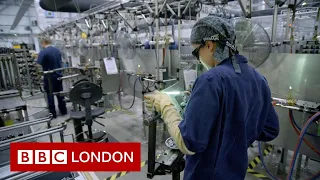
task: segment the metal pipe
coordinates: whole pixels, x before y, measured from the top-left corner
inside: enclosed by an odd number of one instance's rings
[[[11,77],[12,79],[9,67],[8,60],[6,59],[4,60],[7,73],[8,77],[7,75],[10,84],[11,86],[12,89],[12,82]]]
[[[270,0],[264,0],[265,3],[271,8],[273,8],[272,4],[268,1]]]
[[[37,138],[39,134],[40,135],[42,134],[49,135],[52,131],[60,130],[61,128],[65,129],[65,125],[60,125],[62,126],[57,126],[50,129],[47,129],[33,133],[27,134],[23,136],[21,136],[14,138],[2,141],[0,141],[0,147],[5,147],[5,145],[10,145],[11,142],[21,142],[25,141],[34,139],[33,136],[36,138]],[[43,137],[41,136],[39,136],[39,137]],[[60,131],[56,131],[58,132]],[[31,139],[30,138],[31,136]]]
[[[49,136],[49,137],[51,144],[53,142],[53,138],[51,133]],[[47,128],[50,129],[51,127],[51,123],[49,122],[51,121],[47,122]]]
[[[170,6],[169,4],[166,4],[166,6],[171,13],[171,14],[176,16],[176,14]]]
[[[12,180],[27,179],[33,179],[34,177],[41,176],[45,174],[47,174],[50,172],[16,172],[18,173],[10,174],[9,176],[3,177],[7,180]]]
[[[165,6],[166,8],[167,1],[168,0],[165,0],[160,10],[159,9],[160,14],[163,10]],[[190,1],[191,1],[192,0],[190,0]]]
[[[287,10],[287,22],[285,34],[285,39],[288,40],[290,39],[289,35],[290,31],[290,22],[291,14],[291,10],[289,7]],[[288,6],[290,4],[290,0],[288,2]]]
[[[149,5],[149,4],[146,3],[144,4],[151,14],[152,12],[153,14],[153,11]],[[157,15],[158,12],[157,6],[157,4],[156,7],[156,11],[155,9]],[[156,0],[156,5],[158,2],[158,0]]]
[[[155,115],[154,119],[148,122],[148,126],[149,131],[148,136],[148,172],[154,172],[155,168],[156,144],[156,138],[157,130],[156,132],[157,123],[157,119],[155,119],[159,116]]]
[[[13,66],[12,59],[7,60],[9,61],[9,64],[11,75],[13,87],[16,87],[15,74]]]
[[[277,18],[278,14],[278,9],[279,5],[277,3],[274,8],[274,12],[272,26],[271,40],[272,42],[276,42],[277,24],[278,18],[278,16]]]
[[[179,58],[178,60],[180,63],[181,59],[181,5],[179,0],[178,5],[178,54],[179,52],[178,56]]]
[[[157,71],[156,75],[156,79],[159,80],[160,76],[159,63],[159,29],[160,31],[159,23],[159,19],[158,14],[159,16],[158,9],[158,0],[156,0],[155,3],[155,17],[157,18],[156,21],[156,54],[157,52],[156,61],[156,66],[157,68],[156,73]]]
[[[81,76],[81,74],[72,74],[74,75],[70,75],[56,78],[59,80],[64,80],[70,78]]]
[[[13,140],[13,141],[6,143],[4,143],[0,144],[0,149],[4,147],[10,146],[10,143],[13,142],[23,142],[33,140],[37,138],[45,136],[59,132],[66,130],[64,126],[61,126],[57,128],[51,128],[56,130],[52,130],[48,131],[48,129],[44,132],[39,134],[33,135],[35,136],[30,136],[23,138],[18,139],[18,140],[11,139],[9,140]],[[21,137],[23,137],[22,135]]]
[[[187,11],[190,5],[192,0],[189,0],[189,1],[185,7],[185,8],[182,13],[181,15],[184,15]]]
[[[144,80],[152,82],[156,82],[156,80],[145,78],[143,78]]]
[[[127,27],[128,25],[130,29],[134,30],[134,29],[122,15],[117,11],[116,12],[125,23],[126,25],[127,23]]]
[[[238,0],[238,2],[244,15],[244,17],[247,17],[247,13],[242,1],[243,0]]]
[[[172,65],[172,52],[170,49],[168,55],[169,56],[168,63],[168,71],[169,77],[172,77],[172,69],[171,71]]]
[[[144,14],[141,14],[141,15],[148,25],[149,25],[149,23]]]
[[[4,62],[2,61],[5,59],[1,59],[0,61],[0,65],[2,76],[2,77],[4,84],[5,89],[7,89],[7,81],[5,75],[5,73],[3,65]]]
[[[51,114],[51,117],[47,117],[42,119],[38,119],[30,121],[23,122],[9,126],[2,127],[0,128],[0,132],[3,132],[16,129],[24,127],[33,125],[47,122],[51,121],[53,116]]]
[[[299,154],[297,163],[296,167],[296,171],[295,178],[298,179],[300,178],[301,174],[301,170],[302,158],[302,154]]]
[[[28,61],[29,60],[26,53],[28,53],[26,51],[28,50],[24,49],[24,57],[26,61],[26,66],[27,74],[28,78],[27,76],[28,80],[29,90],[31,91],[31,95],[33,95],[33,93],[32,82],[29,68]]]
[[[177,81],[177,79],[170,79],[166,80],[163,80],[163,82],[166,82]]]
[[[59,135],[60,133],[60,140],[63,144],[64,140],[64,136],[63,131],[60,131]],[[50,136],[52,136],[51,134]]]

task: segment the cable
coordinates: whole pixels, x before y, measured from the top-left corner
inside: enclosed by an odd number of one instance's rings
[[[271,174],[271,173],[267,168],[265,164],[264,159],[261,148],[261,143],[259,140],[258,145],[259,153],[261,160],[263,166],[266,171],[272,178],[272,179],[277,180],[281,180],[277,178]]]
[[[296,122],[294,118],[292,110],[289,110],[289,116],[292,120],[294,124],[299,131],[301,131],[301,129]],[[317,135],[306,132],[307,135],[315,137],[320,137],[320,135]]]
[[[320,177],[320,173],[319,171],[316,175],[306,180],[316,180]]]
[[[287,180],[290,180],[292,176],[294,168],[298,153],[302,143],[304,135],[306,134],[306,131],[313,121],[320,116],[320,112],[319,112],[315,114],[307,121],[307,122],[303,128],[300,134],[298,142],[296,146],[296,149],[295,149],[293,158],[291,162],[289,174],[287,177]],[[319,173],[317,173],[314,178],[310,178],[313,179],[314,179],[318,177],[319,175]]]
[[[119,102],[122,109],[128,110],[132,108],[135,102],[136,94],[136,85],[137,81],[141,78],[139,77],[135,80],[134,84],[133,93],[133,99],[132,103],[129,108],[126,108],[122,106],[121,99],[121,94],[120,91],[118,95],[119,99]]]
[[[299,136],[301,132],[298,130],[296,126],[295,127],[293,123],[292,110],[289,110],[289,116],[291,124],[296,132],[298,136]],[[320,152],[308,141],[304,139],[303,140],[307,145],[309,147],[320,156]]]

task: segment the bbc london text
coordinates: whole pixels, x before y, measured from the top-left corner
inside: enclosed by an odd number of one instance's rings
[[[141,171],[141,143],[10,143],[10,171],[46,171],[55,172],[78,171]]]

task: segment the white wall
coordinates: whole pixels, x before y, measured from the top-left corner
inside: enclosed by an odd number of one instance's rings
[[[46,14],[47,11],[46,11],[40,7],[39,2],[39,0],[35,0],[35,7],[40,28],[43,29],[44,29],[50,26],[51,25],[57,24],[63,22],[61,21],[66,21],[72,17],[76,16],[78,14],[76,13],[69,13],[53,12],[53,18],[50,18],[46,16],[47,12]]]
[[[35,0],[34,4],[30,6],[28,10],[22,18],[17,27],[13,30],[10,29],[13,23],[17,13],[20,7],[17,5],[10,5],[6,7],[4,5],[0,5],[0,28],[3,32],[0,32],[0,46],[12,47],[12,42],[23,43],[28,43],[26,44],[33,43],[38,44],[37,40],[35,35],[40,33],[44,29],[51,25],[59,23],[63,20],[67,20],[71,17],[75,16],[77,13],[54,13],[54,18],[46,18],[46,11],[42,9],[39,5],[39,0]],[[37,20],[39,26],[31,26],[31,22]],[[28,26],[30,26],[33,32],[24,29]],[[39,51],[39,47],[36,47],[36,50]],[[14,36],[15,33],[18,36]]]
[[[24,16],[18,24],[16,28],[13,30],[10,29],[13,23],[17,13],[19,9],[19,6],[15,5],[10,5],[6,7],[4,5],[0,5],[0,9],[4,9],[0,12],[0,30],[1,28],[0,37],[0,46],[12,47],[12,42],[23,43],[33,43],[34,39],[33,36],[30,31],[25,30],[25,27],[30,26],[32,30],[33,33],[38,33],[39,31],[37,27],[31,27],[31,21],[33,21],[37,19],[37,15],[35,11],[35,8],[31,6]],[[18,35],[16,36],[12,35],[14,34]]]

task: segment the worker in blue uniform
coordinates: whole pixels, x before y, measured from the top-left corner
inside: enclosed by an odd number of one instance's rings
[[[235,36],[233,28],[228,22],[221,18],[213,16],[209,16],[198,20],[192,29],[190,40],[193,48],[194,49],[192,53],[203,65],[208,70],[196,79],[190,98],[182,118],[168,95],[160,92],[156,92],[145,96],[145,101],[149,110],[154,109],[161,114],[163,119],[167,125],[169,133],[179,148],[186,156],[186,164],[184,172],[184,180],[244,180],[248,164],[247,148],[255,141],[270,141],[276,138],[279,132],[279,124],[277,115],[271,101],[271,93],[266,79],[255,70],[249,66],[245,57],[239,54],[235,46]]]
[[[41,43],[44,49],[39,53],[37,63],[41,65],[43,70],[43,71],[47,71],[56,69],[61,68],[62,64],[62,60],[60,51],[56,48],[51,45],[51,41],[50,39],[45,37],[46,38],[42,38]],[[58,92],[63,91],[62,81],[57,78],[62,77],[62,73],[59,71],[57,71],[51,74],[45,75],[44,76],[44,88],[47,94],[47,99],[49,111],[53,116],[55,119],[57,115],[55,108],[54,97],[53,92]],[[57,95],[58,103],[58,105],[61,115],[63,115],[67,114],[66,101],[65,103],[64,98],[63,96]],[[51,82],[51,93],[50,91],[49,82],[49,78]]]

